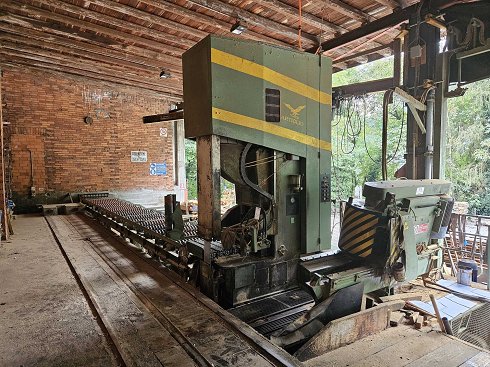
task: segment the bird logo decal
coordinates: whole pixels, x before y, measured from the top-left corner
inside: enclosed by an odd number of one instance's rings
[[[296,119],[300,118],[299,117],[299,113],[307,106],[303,105],[296,107],[298,108],[293,108],[290,104],[286,103],[285,102],[285,106],[290,110],[291,116],[292,117]]]

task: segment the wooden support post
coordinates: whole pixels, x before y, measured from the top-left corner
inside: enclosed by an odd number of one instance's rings
[[[220,199],[220,137],[215,135],[197,137],[197,165],[198,171],[197,175],[198,185],[198,234],[208,241],[220,238],[221,226]]]
[[[1,224],[2,228],[2,239],[8,239],[9,235],[8,218],[6,199],[7,199],[5,183],[5,175],[4,152],[3,120],[2,111],[2,90],[1,85],[2,73],[0,68],[0,181],[1,179],[0,186],[0,209],[2,212]]]
[[[443,333],[446,333],[446,330],[443,323],[438,307],[436,300],[433,294],[430,294],[429,296],[432,303],[437,320],[440,328]]]

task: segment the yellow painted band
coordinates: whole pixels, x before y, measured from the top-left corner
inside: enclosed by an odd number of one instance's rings
[[[369,247],[373,245],[374,243],[374,239],[368,241],[357,247],[353,248],[351,248],[348,252],[352,254],[356,254]]]
[[[363,258],[368,256],[371,255],[372,251],[372,249],[369,250],[363,253],[358,255],[358,256],[363,257]]]
[[[332,99],[331,95],[309,86],[294,79],[269,68],[246,59],[212,48],[211,51],[211,62],[267,81],[281,87],[323,104],[332,105]]]
[[[212,112],[212,118],[225,122],[264,132],[280,137],[295,141],[317,148],[328,151],[331,151],[331,143],[296,131],[279,126],[275,124],[243,115],[228,111],[213,107]]]

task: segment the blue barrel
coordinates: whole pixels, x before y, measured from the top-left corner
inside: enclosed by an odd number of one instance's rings
[[[477,282],[478,274],[478,266],[475,260],[466,259],[458,261],[458,268],[463,267],[467,267],[472,269],[472,280],[473,282]]]

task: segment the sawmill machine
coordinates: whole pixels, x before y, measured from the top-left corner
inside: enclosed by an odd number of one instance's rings
[[[428,271],[441,255],[440,246],[432,238],[440,238],[451,211],[448,182],[440,180],[407,180],[367,183],[364,188],[365,203],[349,200],[345,210],[338,251],[331,251],[331,74],[332,66],[329,58],[254,42],[208,36],[183,55],[185,115],[185,137],[196,140],[198,175],[198,237],[187,241],[188,251],[199,259],[192,271],[202,291],[226,307],[232,307],[299,286],[307,290],[319,304],[355,285],[356,299],[360,300],[362,293],[390,288],[397,280],[412,279]],[[237,203],[222,214],[220,196],[222,178],[234,183]]]

